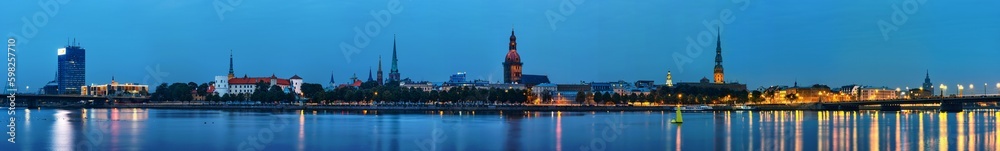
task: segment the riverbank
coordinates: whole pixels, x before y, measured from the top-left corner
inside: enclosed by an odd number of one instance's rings
[[[460,106],[438,105],[391,106],[385,105],[325,105],[321,106],[311,105],[302,106],[292,105],[202,105],[151,105],[136,104],[132,105],[110,105],[98,108],[146,108],[169,109],[270,109],[293,110],[345,110],[349,111],[356,110],[390,110],[413,111],[673,111],[675,107],[655,106]]]
[[[165,109],[207,109],[230,110],[255,110],[259,109],[274,110],[338,110],[351,111],[374,110],[413,111],[571,111],[586,112],[597,111],[674,111],[676,106],[583,106],[541,105],[293,105],[289,104],[273,105],[230,105],[208,104],[196,104],[168,103],[160,104],[121,104],[94,106],[88,105],[73,104],[52,106],[53,105],[43,105],[40,107],[53,108],[142,108]],[[818,111],[812,105],[806,104],[774,104],[772,105],[755,105],[751,111]],[[903,106],[901,110],[939,110],[938,106]],[[730,106],[714,105],[712,109],[695,111],[732,111],[737,110]],[[879,110],[879,106],[861,106],[858,110]],[[998,109],[998,107],[975,107],[969,106],[964,109]]]

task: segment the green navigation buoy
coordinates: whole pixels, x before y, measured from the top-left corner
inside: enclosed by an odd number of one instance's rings
[[[678,124],[683,123],[681,111],[681,106],[678,105],[675,109],[676,113],[676,115],[675,119],[673,119],[672,118],[671,123],[676,123]]]

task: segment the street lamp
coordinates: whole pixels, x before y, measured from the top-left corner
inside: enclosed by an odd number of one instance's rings
[[[964,86],[960,84],[957,85],[959,91],[958,92],[958,96],[962,97],[961,96],[963,95],[964,91]]]
[[[941,88],[941,96],[944,97],[946,93],[947,86],[943,84],[941,84],[940,83],[939,88]]]
[[[974,85],[973,84],[969,84],[969,88],[972,95],[974,95],[974,91],[975,93],[974,89]]]
[[[997,83],[996,85],[998,92],[999,95],[1000,93],[1000,83]]]

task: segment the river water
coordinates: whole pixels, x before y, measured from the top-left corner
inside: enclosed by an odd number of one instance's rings
[[[391,113],[384,111],[319,111],[305,110],[283,111],[259,111],[182,110],[121,108],[115,109],[43,109],[18,109],[16,114],[15,143],[0,142],[0,150],[190,150],[393,150],[419,151],[440,150],[554,150],[558,151],[625,150],[924,150],[1000,150],[1000,123],[998,111],[969,111],[958,113],[943,113],[928,111],[880,112],[876,111],[844,112],[784,111],[683,112],[683,125],[668,122],[676,116],[671,112],[440,112]]]

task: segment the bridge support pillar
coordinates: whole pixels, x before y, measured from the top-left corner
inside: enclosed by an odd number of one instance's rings
[[[27,100],[25,103],[26,107],[29,108],[37,108],[38,106],[38,102],[42,100],[35,99],[33,100]]]
[[[947,101],[943,101],[942,99],[940,106],[940,111],[943,112],[962,112],[963,108],[963,103],[959,102]]]
[[[881,104],[880,107],[880,111],[901,111],[901,108],[900,104]]]

